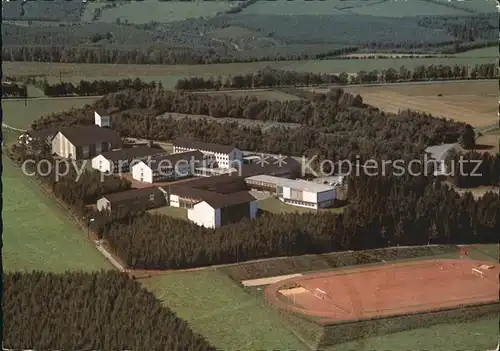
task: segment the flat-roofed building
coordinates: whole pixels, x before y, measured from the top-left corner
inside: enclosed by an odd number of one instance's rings
[[[336,190],[331,186],[299,179],[294,180],[290,179],[264,175],[257,175],[245,179],[246,184],[251,188],[257,190],[269,192],[275,194],[278,199],[285,203],[296,206],[314,209],[325,208],[333,206],[336,198]]]

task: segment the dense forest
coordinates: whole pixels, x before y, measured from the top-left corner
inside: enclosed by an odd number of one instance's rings
[[[33,124],[33,129],[38,129],[61,125],[92,124],[93,108],[98,107],[125,111],[131,109],[153,109],[166,115],[157,117],[125,112],[113,120],[114,127],[123,135],[162,141],[170,141],[179,137],[224,144],[233,143],[242,150],[255,151],[297,156],[319,155],[316,161],[354,159],[358,156],[362,160],[374,158],[389,159],[398,159],[405,156],[419,157],[426,146],[459,141],[468,148],[475,144],[475,133],[470,125],[407,110],[396,114],[385,113],[365,106],[361,97],[352,95],[339,88],[333,89],[328,94],[317,94],[316,100],[267,101],[246,97],[238,98],[166,91],[157,89],[129,90],[108,95],[96,102],[94,106],[89,106],[43,117]],[[179,118],[169,117],[169,112],[212,116],[216,118],[229,117],[244,119],[279,122],[275,126],[263,130],[257,125],[247,125],[236,122],[221,122],[202,119]],[[293,130],[280,124],[285,123],[301,123],[301,127]]]
[[[402,66],[397,70],[392,68],[381,71],[362,71],[350,76],[346,73],[336,74],[323,74],[266,68],[253,74],[237,75],[224,79],[217,77],[192,77],[181,79],[176,83],[176,89],[189,91],[190,90],[218,89],[231,88],[237,89],[254,88],[263,88],[287,86],[309,86],[327,84],[358,84],[381,83],[392,83],[406,81],[444,80],[455,79],[490,79],[499,77],[498,65],[493,64],[482,64],[471,67],[467,65],[457,65],[453,66],[439,65],[419,66],[412,70]]]
[[[449,179],[452,183],[460,188],[474,188],[480,186],[500,186],[500,153],[496,155],[491,155],[487,153],[468,152],[466,153],[461,152],[455,154],[448,162],[449,170],[453,174]]]
[[[61,274],[38,272],[26,273],[6,273],[3,277],[3,347],[11,349],[59,350],[63,351],[82,350],[128,350],[201,351],[216,350],[203,337],[194,333],[190,328],[187,322],[177,317],[175,313],[161,305],[157,299],[125,274],[113,271],[90,273],[67,273]]]
[[[482,14],[464,12],[463,16],[416,16],[396,18],[354,14],[299,15],[289,16],[281,14],[265,15],[249,15],[239,12],[254,1],[242,1],[236,6],[228,7],[228,11],[211,18],[192,18],[166,23],[151,22],[144,24],[125,23],[119,20],[115,23],[98,22],[101,13],[121,4],[107,4],[95,10],[91,23],[80,22],[80,17],[85,9],[85,4],[58,0],[47,2],[26,2],[12,1],[3,3],[3,20],[26,21],[28,25],[11,22],[2,24],[2,57],[4,61],[26,61],[92,63],[153,64],[200,64],[205,63],[324,59],[356,51],[373,52],[402,52],[420,54],[450,54],[497,44],[497,15],[492,5],[492,13]],[[54,21],[59,23],[50,26],[38,25],[33,21]]]
[[[256,220],[245,221],[215,230],[208,229],[177,219],[145,213],[128,213],[114,217],[94,214],[97,233],[110,244],[114,252],[128,265],[139,268],[180,268],[231,262],[266,257],[401,245],[407,245],[494,242],[500,229],[500,196],[490,193],[477,201],[469,194],[461,196],[448,186],[432,176],[432,169],[427,169],[428,174],[394,176],[386,169],[383,176],[362,175],[349,178],[349,206],[344,214],[325,213],[281,215],[264,214]],[[396,114],[385,114],[365,106],[361,97],[345,93],[342,89],[332,89],[328,94],[317,94],[310,100],[278,102],[163,91],[157,87],[138,91],[128,90],[108,95],[91,106],[43,117],[32,125],[36,129],[52,126],[94,123],[91,117],[95,107],[126,109],[153,109],[245,118],[294,121],[304,125],[296,131],[277,126],[263,132],[259,127],[243,126],[237,123],[220,123],[206,120],[163,118],[125,112],[113,119],[113,125],[122,135],[165,141],[180,137],[225,144],[235,143],[243,150],[299,155],[320,155],[320,159],[336,160],[351,159],[401,159],[407,162],[421,158],[424,147],[435,143],[460,141],[464,144],[474,144],[474,130],[468,125],[407,111]],[[75,183],[76,172],[72,172],[55,183],[52,174],[45,178],[46,184],[52,187],[54,194],[74,208],[79,215],[92,211],[84,206],[93,203],[103,193],[123,190],[131,185],[109,176],[104,183],[98,182],[98,172],[87,172]],[[14,146],[11,155],[19,163],[28,158],[51,158],[48,149]],[[485,160],[483,184],[498,176],[498,157]],[[471,184],[475,180],[457,179],[462,184]],[[471,153],[470,158],[480,157]]]
[[[116,254],[130,266],[140,268],[183,268],[236,262],[266,257],[273,257],[352,250],[401,245],[452,244],[496,242],[500,226],[500,198],[498,194],[489,193],[475,202],[471,194],[460,196],[451,188],[426,176],[412,177],[361,176],[351,178],[349,185],[350,204],[344,214],[325,212],[306,214],[265,214],[254,220],[248,220],[217,229],[207,229],[186,221],[159,215],[141,214],[129,214],[125,220],[96,215],[97,231],[111,246]]]
[[[345,212],[341,214],[326,212],[303,214],[264,214],[254,220],[246,220],[217,229],[207,229],[190,222],[166,216],[127,212],[117,213],[110,216],[96,212],[84,205],[93,204],[101,193],[124,190],[130,185],[113,177],[106,177],[105,183],[100,183],[98,172],[86,172],[80,179],[76,180],[76,171],[60,177],[58,182],[54,183],[55,172],[44,178],[47,185],[51,185],[55,196],[63,200],[80,216],[91,216],[95,219],[93,230],[109,244],[115,254],[131,267],[148,269],[161,268],[187,268],[208,265],[229,263],[267,257],[366,249],[389,246],[406,245],[484,243],[496,241],[500,227],[500,194],[489,193],[475,201],[470,193],[460,196],[449,186],[432,176],[433,168],[425,169],[423,164],[411,167],[413,174],[406,173],[401,176],[392,172],[390,166],[383,172],[380,168],[377,176],[362,173],[348,178],[348,192],[349,204]],[[11,156],[19,161],[22,156],[32,160],[35,156],[22,146],[13,148]],[[50,154],[38,156],[49,159]],[[489,166],[498,172],[494,165]]]

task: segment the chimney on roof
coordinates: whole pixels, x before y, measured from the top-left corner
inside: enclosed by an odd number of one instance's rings
[[[108,128],[112,127],[111,126],[111,121],[110,114],[107,112],[103,110],[98,110],[94,112],[95,120],[95,124],[101,127]]]

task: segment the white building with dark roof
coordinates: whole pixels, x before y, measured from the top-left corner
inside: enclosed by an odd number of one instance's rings
[[[210,143],[188,140],[177,140],[173,143],[174,153],[177,153],[197,150],[203,153],[204,155],[212,157],[216,161],[217,167],[228,169],[241,164],[243,155],[241,151],[235,147]]]
[[[204,164],[204,157],[202,153],[198,151],[192,151],[175,154],[167,155],[157,155],[138,162],[131,166],[132,178],[141,182],[150,183],[172,180],[193,176],[196,168]]]

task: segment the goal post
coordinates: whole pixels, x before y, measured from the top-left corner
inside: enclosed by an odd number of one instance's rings
[[[327,295],[328,294],[324,291],[318,288],[317,287],[314,291],[314,296],[315,296],[321,299],[325,299]]]
[[[484,273],[480,270],[475,268],[472,268],[472,275],[476,276],[480,276],[482,278],[484,277]]]

